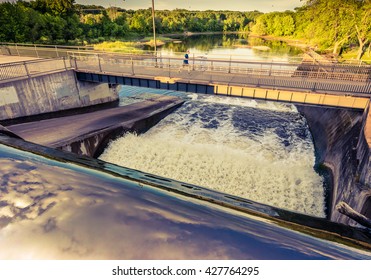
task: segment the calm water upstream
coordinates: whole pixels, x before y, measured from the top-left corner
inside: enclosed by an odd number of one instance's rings
[[[142,135],[128,134],[112,142],[99,159],[127,167],[205,187],[278,207],[321,217],[325,217],[324,179],[314,171],[315,155],[312,139],[305,120],[297,111],[295,106],[279,103],[253,101],[255,100],[191,94],[183,106]],[[121,94],[122,105],[146,99],[154,93],[187,95],[182,93],[130,87],[123,87]]]
[[[290,45],[285,42],[273,40],[265,40],[261,38],[253,37],[249,37],[245,34],[219,34],[215,35],[205,35],[183,36],[174,37],[175,41],[167,43],[164,45],[158,48],[159,53],[166,55],[177,53],[184,53],[189,49],[192,54],[205,56],[208,58],[214,58],[222,56],[227,57],[231,56],[235,59],[245,59],[263,61],[290,61],[295,62],[300,61],[303,52],[299,47]]]

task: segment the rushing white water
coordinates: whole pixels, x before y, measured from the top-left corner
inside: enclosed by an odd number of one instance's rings
[[[323,178],[316,173],[313,168],[315,159],[313,143],[304,118],[296,110],[294,106],[270,102],[258,102],[246,99],[237,99],[212,96],[194,95],[189,96],[193,99],[188,101],[178,110],[164,119],[157,125],[144,134],[140,135],[128,134],[112,142],[100,158],[108,162],[212,189],[278,207],[321,217],[325,217]]]

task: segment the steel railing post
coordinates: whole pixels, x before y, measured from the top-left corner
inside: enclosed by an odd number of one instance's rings
[[[231,73],[231,55],[230,57],[229,64],[228,73]]]
[[[19,50],[18,49],[18,45],[16,44],[15,43],[16,49],[18,56],[20,56]]]
[[[39,55],[37,50],[37,46],[35,44],[34,46],[36,55],[39,59]]]
[[[97,54],[99,69],[99,71],[102,72],[102,68],[100,60],[100,58],[99,54]]]
[[[131,61],[132,75],[136,74],[134,72],[134,66],[133,59],[131,56]]]
[[[269,73],[269,76],[271,76],[273,63],[273,59],[271,62]]]
[[[23,62],[27,76],[30,78],[30,73],[27,66],[26,62],[25,61]]]

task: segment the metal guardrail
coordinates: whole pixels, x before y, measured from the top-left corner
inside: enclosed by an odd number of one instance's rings
[[[33,77],[38,75],[67,70],[72,69],[71,64],[69,59],[63,58],[54,58],[52,59],[40,59],[28,61],[9,63],[0,64],[0,82],[6,82],[10,80],[16,80],[16,79]]]
[[[316,64],[300,63],[295,63],[260,61],[221,59],[209,59],[205,56],[194,56],[189,59],[189,66],[192,70],[209,71],[232,73],[239,73],[257,75],[264,75],[280,77],[297,77],[317,79],[324,79],[348,81],[365,82],[371,79],[371,66],[365,66],[343,65],[339,64],[335,65],[321,65],[319,68]],[[89,61],[99,64],[112,65],[130,65],[135,68],[139,66],[167,68],[179,68],[182,64],[183,60],[182,56],[155,56],[150,54],[134,55],[125,55],[110,53],[68,52],[69,57],[75,59],[81,63]],[[135,69],[132,69],[132,75],[136,73]]]
[[[262,86],[273,88],[279,88],[328,92],[371,94],[371,67],[340,66],[334,65],[324,65],[320,67],[311,64],[262,62],[246,61],[241,60],[237,61],[218,59],[208,59],[201,57],[190,57],[188,66],[183,66],[183,58],[179,57],[143,55],[133,55],[101,54],[82,52],[84,53],[69,52],[72,62],[72,66],[78,71],[92,73],[103,73],[143,77],[167,77],[171,79],[190,79],[205,83],[213,84],[222,83],[226,84]]]
[[[0,42],[0,54],[6,55],[27,56],[41,58],[51,58],[66,57],[68,51],[74,50],[79,51],[92,51],[94,47],[88,46],[75,46],[53,45],[27,44],[25,43],[16,43]]]

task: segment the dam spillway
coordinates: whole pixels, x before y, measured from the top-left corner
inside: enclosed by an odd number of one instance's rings
[[[127,134],[123,137],[112,142],[100,158],[105,161],[199,186],[281,208],[325,218],[325,194],[324,179],[314,171],[315,157],[311,134],[305,120],[297,111],[294,105],[278,103],[193,94],[189,95],[184,94],[188,99],[182,106],[143,135]],[[154,96],[149,94],[140,94],[144,90],[124,87],[120,95],[125,103],[125,96],[135,96],[134,102]],[[125,91],[131,91],[131,95],[126,94]]]

